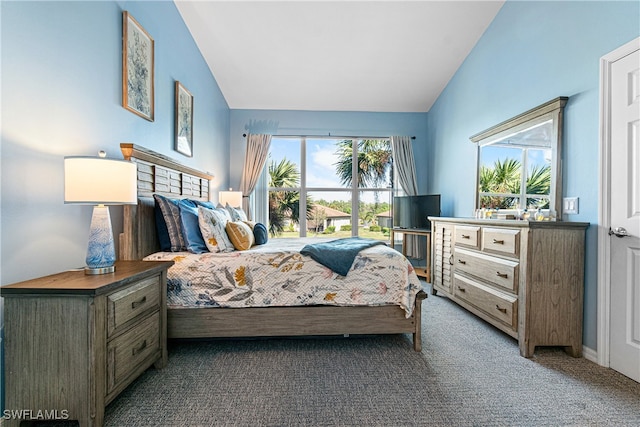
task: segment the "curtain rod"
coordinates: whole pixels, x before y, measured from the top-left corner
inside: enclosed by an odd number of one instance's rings
[[[326,135],[270,135],[273,137],[286,137],[293,138],[291,137],[312,138],[321,138],[344,139],[389,139],[391,136],[334,136],[330,134]],[[245,137],[248,135],[244,132],[241,136]],[[414,136],[409,137],[413,140],[417,138]]]

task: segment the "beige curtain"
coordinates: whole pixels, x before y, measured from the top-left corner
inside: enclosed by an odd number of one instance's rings
[[[416,176],[416,171],[411,138],[408,136],[390,136],[394,166],[400,185],[406,194],[410,196],[417,195],[418,191]],[[407,256],[418,258],[423,258],[425,255],[420,244],[421,236],[407,235],[406,240]]]
[[[248,214],[249,219],[253,219],[253,212],[251,208],[249,196],[253,193],[257,182],[263,169],[268,156],[271,139],[271,135],[261,134],[248,134],[244,166],[240,188],[243,194],[243,201],[242,208]]]

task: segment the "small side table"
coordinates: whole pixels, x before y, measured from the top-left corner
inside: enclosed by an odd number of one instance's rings
[[[390,232],[390,238],[393,245],[394,239],[394,233],[402,233],[402,254],[406,256],[406,236],[411,235],[424,236],[426,239],[426,245],[425,252],[426,268],[416,267],[415,270],[417,276],[425,278],[426,282],[431,283],[431,230],[421,229],[413,229],[397,228],[393,227]]]
[[[49,420],[78,420],[81,426],[102,426],[105,406],[151,365],[161,368],[167,365],[166,304],[166,288],[167,270],[174,262],[122,261],[116,263],[116,272],[102,275],[85,275],[83,271],[69,271],[1,287],[0,292],[5,299],[5,345],[6,393],[5,410],[30,409],[22,417],[5,420],[7,426],[18,426],[21,421],[42,420],[40,414]]]

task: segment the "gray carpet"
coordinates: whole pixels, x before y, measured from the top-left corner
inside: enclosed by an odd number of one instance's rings
[[[573,359],[557,348],[539,348],[532,359],[520,358],[516,341],[470,314],[445,298],[429,296],[423,305],[423,352],[414,353],[409,335],[388,335],[357,337],[187,341],[169,343],[169,367],[161,371],[149,369],[107,407],[105,425],[110,426],[484,426],[640,426],[640,385],[620,374],[583,359]]]

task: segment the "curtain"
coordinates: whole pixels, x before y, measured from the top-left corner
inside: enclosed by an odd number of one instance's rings
[[[242,207],[251,220],[254,216],[251,208],[249,196],[252,194],[263,170],[266,160],[268,156],[271,139],[271,135],[261,134],[248,134],[245,159],[243,172],[241,180],[240,189],[243,194],[243,200]]]
[[[411,137],[405,136],[392,136],[390,139],[391,143],[394,166],[400,185],[406,194],[410,196],[417,195],[418,191],[417,186],[415,162],[413,154]],[[421,258],[425,256],[422,249],[422,245],[419,245],[420,236],[408,235],[405,236],[407,255],[416,258]]]

